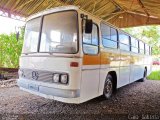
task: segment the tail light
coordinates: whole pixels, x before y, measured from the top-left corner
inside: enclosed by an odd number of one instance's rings
[[[79,63],[77,62],[71,62],[70,65],[70,67],[78,67],[79,65]]]

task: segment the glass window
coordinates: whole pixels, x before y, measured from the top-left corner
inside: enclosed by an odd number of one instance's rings
[[[102,23],[101,24],[102,39],[102,42],[104,47],[115,48],[117,48],[117,33],[116,29],[112,28],[111,27],[106,25]]]
[[[129,36],[125,35],[125,34],[120,32],[119,35],[119,42],[124,44],[129,45]]]
[[[144,54],[144,43],[141,41],[139,41],[139,45],[140,53],[143,54]]]
[[[136,53],[140,52],[138,50],[138,40],[132,37],[131,38],[131,51],[135,53]]]
[[[28,53],[37,52],[39,39],[39,34],[41,23],[41,18],[39,17],[40,18],[36,18],[31,20],[26,23],[25,33],[24,38],[24,43],[22,53]]]
[[[88,44],[83,44],[83,49],[85,54],[93,54],[93,55],[98,53],[98,46],[96,46]]]
[[[67,11],[63,12],[55,13],[44,16],[42,31],[40,47],[40,52],[48,52],[65,53],[75,53],[78,51],[77,44],[78,43],[77,40],[78,36],[77,38],[77,12],[75,11]]]
[[[144,50],[144,44],[141,40],[139,43],[140,47],[140,49]]]
[[[92,39],[92,34],[85,34],[84,32],[83,36],[84,40],[83,38],[83,43],[90,44],[92,44],[92,40],[91,37]]]
[[[131,47],[131,51],[135,53],[138,53],[138,48],[135,47]]]
[[[145,45],[145,54],[148,55],[150,54],[149,49],[150,49],[148,45],[146,43]]]
[[[83,33],[83,47],[84,53],[89,54],[94,54],[92,55],[97,54],[98,54],[98,28],[94,23],[93,25],[93,29],[91,34],[89,34]]]
[[[150,55],[152,55],[152,47],[148,47],[150,48],[149,51],[150,51]]]
[[[138,40],[134,39],[136,38],[131,37],[131,46],[138,48]]]
[[[120,41],[119,45],[121,50],[130,51],[130,47],[129,36],[124,34],[123,32],[119,32],[119,43]]]
[[[98,45],[98,33],[97,26],[93,24],[92,37],[92,44],[94,45]]]
[[[117,33],[116,29],[112,28],[111,29],[111,40],[116,41],[117,41]]]
[[[111,35],[110,31],[110,27],[102,23],[101,26],[102,37],[105,38],[110,39],[110,33]]]
[[[102,38],[103,45],[106,47],[115,48],[117,48],[117,42],[113,41],[108,39]]]
[[[128,45],[121,43],[120,44],[120,48],[121,50],[130,51],[130,47]]]

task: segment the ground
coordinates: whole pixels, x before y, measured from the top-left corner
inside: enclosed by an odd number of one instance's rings
[[[20,90],[17,86],[6,88],[0,88],[0,113],[3,114],[18,114],[22,115],[23,118],[27,117],[31,115],[32,117],[30,118],[34,118],[37,119],[37,117],[41,118],[52,117],[58,119],[62,117],[69,118],[71,119],[80,116],[84,118],[91,118],[97,119],[95,118],[99,117],[103,118],[107,116],[112,117],[118,116],[119,115],[120,117],[134,115],[138,115],[142,117],[142,115],[146,115],[150,114],[157,118],[158,117],[160,118],[160,81],[152,81],[148,80],[144,82],[136,82],[118,89],[117,93],[109,100],[106,100],[102,98],[104,97],[99,97],[78,105],[72,104],[68,104],[48,99],[43,98]],[[155,115],[159,115],[159,116],[155,116]]]

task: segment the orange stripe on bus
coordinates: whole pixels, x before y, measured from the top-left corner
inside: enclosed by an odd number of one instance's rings
[[[100,64],[104,65],[119,66],[120,63],[122,66],[126,66],[127,64],[127,66],[131,64],[138,64],[138,62],[142,61],[142,58],[134,57],[136,56],[131,56],[123,54],[114,53],[102,51],[99,55],[84,55],[83,58],[83,65],[100,65]]]
[[[101,64],[110,64],[111,61],[110,60],[108,56],[111,54],[107,52],[101,52]]]
[[[84,55],[83,58],[83,65],[99,65],[100,63],[100,55],[94,55],[96,56],[92,55]]]

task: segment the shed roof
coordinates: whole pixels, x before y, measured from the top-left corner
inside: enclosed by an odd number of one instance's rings
[[[5,12],[9,13],[9,17],[11,14],[18,15],[23,17],[27,17],[30,15],[41,11],[47,9],[59,6],[71,5],[75,5],[80,7],[80,8],[85,10],[103,19],[120,28],[137,26],[148,25],[155,25],[160,24],[160,1],[158,0],[0,0],[0,10],[4,12],[3,15]]]

